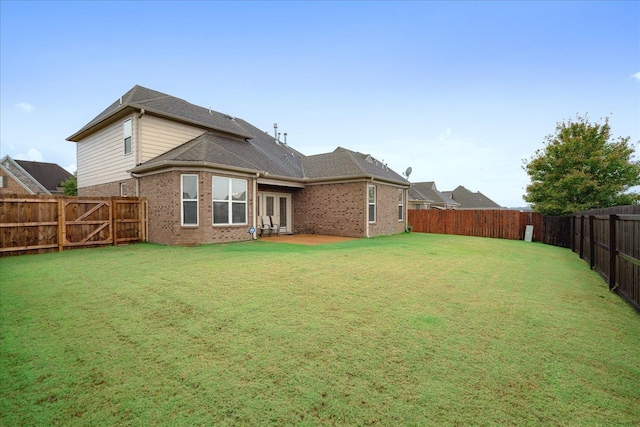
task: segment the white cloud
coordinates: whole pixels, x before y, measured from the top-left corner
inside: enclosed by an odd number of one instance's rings
[[[15,107],[16,107],[24,112],[29,113],[30,113],[34,110],[34,106],[32,104],[25,102],[21,102],[15,105]]]
[[[20,153],[16,154],[13,158],[19,160],[25,160],[42,162],[43,161],[43,157],[41,153],[36,149],[34,148],[30,148],[27,153],[28,154]]]
[[[634,74],[631,76],[637,80],[640,80],[640,72],[638,72]]]
[[[77,166],[76,164],[72,164],[65,167],[63,168],[72,174],[77,171]]]

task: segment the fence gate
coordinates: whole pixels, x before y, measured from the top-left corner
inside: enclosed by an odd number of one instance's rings
[[[60,227],[62,234],[59,239],[59,243],[65,247],[108,244],[113,241],[112,234],[112,210],[110,201],[98,200],[63,200],[62,207],[62,211],[60,217],[65,227]]]

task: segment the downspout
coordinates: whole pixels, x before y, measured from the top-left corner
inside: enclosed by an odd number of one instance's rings
[[[253,240],[257,239],[257,196],[258,179],[261,173],[257,172],[256,175],[254,182],[253,191],[252,215],[252,226],[256,232],[253,233]]]
[[[141,147],[141,119],[145,113],[144,107],[140,112],[137,117],[136,124],[136,135],[135,166],[138,166],[141,162],[140,163],[141,153],[140,154]],[[140,197],[139,190],[139,178],[136,178],[136,197]]]

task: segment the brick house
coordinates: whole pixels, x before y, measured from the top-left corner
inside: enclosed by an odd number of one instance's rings
[[[148,199],[148,240],[157,243],[185,245],[250,240],[249,227],[257,227],[259,215],[277,216],[283,232],[334,235],[349,237],[370,237],[403,232],[406,228],[406,207],[408,181],[371,156],[339,147],[331,153],[307,156],[241,119],[191,104],[181,99],[136,85],[67,140],[77,142],[78,192],[79,196],[140,196]]]
[[[458,209],[477,210],[495,210],[506,209],[495,202],[481,192],[473,192],[461,185],[452,191],[443,191],[442,193],[459,203]]]
[[[6,154],[0,161],[0,194],[26,194],[30,195],[43,194],[47,195],[63,193],[62,182],[72,177],[72,174],[61,167],[57,164],[53,163],[19,160],[15,160]]]

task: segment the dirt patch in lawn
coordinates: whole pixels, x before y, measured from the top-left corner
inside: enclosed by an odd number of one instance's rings
[[[266,236],[258,238],[265,241],[279,243],[283,243],[307,245],[316,245],[341,242],[352,240],[354,240],[354,238],[336,236],[301,234],[297,234],[293,235],[279,235],[281,236],[274,235],[270,237]]]

